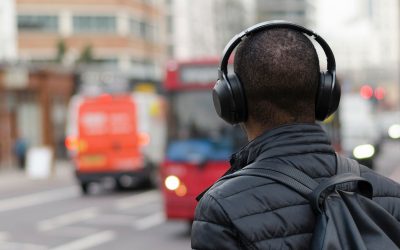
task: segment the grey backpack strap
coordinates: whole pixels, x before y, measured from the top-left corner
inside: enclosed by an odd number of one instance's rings
[[[337,161],[336,175],[338,175],[346,173],[352,173],[355,175],[360,176],[360,170],[359,163],[355,160],[346,157],[340,156],[337,152],[336,155],[336,163]],[[337,185],[337,189],[346,190],[353,190],[355,187],[353,183],[348,183],[344,184]]]
[[[361,194],[369,198],[372,198],[372,186],[368,181],[358,175],[349,172],[334,176],[319,183],[306,174],[292,166],[289,166],[281,164],[265,164],[262,160],[249,165],[242,169],[232,174],[225,176],[219,180],[232,178],[238,176],[255,176],[267,178],[278,182],[292,189],[310,201],[311,206],[313,207],[314,211],[320,214],[322,212],[320,203],[324,198],[324,192],[333,188],[344,190],[348,190],[339,187],[346,185],[351,184],[351,190],[355,189],[359,190]]]
[[[256,176],[271,179],[287,186],[293,189],[299,193],[306,198],[309,199],[310,196],[313,190],[318,186],[318,182],[317,182],[307,175],[294,167],[276,163],[272,165],[267,165],[262,161],[258,161],[250,164],[242,169],[235,172],[231,174],[226,175],[220,178],[217,182],[228,179],[243,175],[250,176]]]
[[[243,175],[250,175],[262,177],[269,178],[287,186],[288,187],[293,189],[306,198],[309,199],[312,192],[316,187],[320,184],[314,180],[306,174],[292,166],[289,166],[281,164],[274,164],[273,166],[264,164],[261,160],[257,165],[254,166],[250,165],[246,167],[239,171]]]

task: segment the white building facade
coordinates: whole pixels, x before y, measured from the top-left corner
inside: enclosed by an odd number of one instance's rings
[[[314,27],[315,15],[315,1],[311,0],[271,0],[267,1],[263,0],[193,0],[189,1],[175,0],[171,0],[166,3],[167,7],[166,14],[167,34],[169,43],[168,48],[169,58],[186,59],[204,57],[219,57],[226,43],[236,34],[240,32],[244,29],[259,22],[276,19],[292,21],[310,27]]]
[[[336,57],[338,74],[349,81],[353,89],[361,85],[368,84],[375,86],[380,86],[382,85],[390,87],[398,82],[399,53],[399,1],[395,0],[360,0],[348,1],[344,0],[330,1],[319,0],[319,7],[318,24],[317,31],[329,42]]]
[[[16,12],[15,7],[15,0],[1,0],[0,3],[0,61],[5,62],[11,62],[16,60],[17,56],[17,39],[15,15]]]
[[[168,52],[169,58],[182,59],[187,59],[207,57],[219,57],[224,47],[231,37],[253,23],[254,19],[254,0],[194,0],[188,1],[172,0],[167,2],[167,20]]]

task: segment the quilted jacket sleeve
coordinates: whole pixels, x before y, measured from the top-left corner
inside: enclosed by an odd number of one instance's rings
[[[364,166],[361,166],[361,175],[366,178],[372,183],[373,187],[374,194],[373,196],[373,200],[382,206],[386,210],[391,214],[400,222],[400,184],[390,179],[379,174]]]
[[[217,249],[221,250],[226,249],[232,250],[239,249],[243,249],[240,245],[237,235],[232,228],[231,223],[225,212],[217,200],[207,193],[200,201],[196,208],[195,217],[192,227],[191,238],[191,245],[192,249],[204,250],[209,249]]]

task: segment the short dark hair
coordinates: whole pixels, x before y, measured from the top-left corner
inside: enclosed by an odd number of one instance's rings
[[[239,45],[235,54],[234,66],[234,70],[244,87],[245,92],[248,105],[248,113],[250,118],[263,125],[278,125],[293,122],[297,122],[314,121],[315,113],[315,101],[319,78],[319,59],[315,48],[310,39],[300,32],[291,29],[275,28],[268,30],[259,32],[249,36]]]

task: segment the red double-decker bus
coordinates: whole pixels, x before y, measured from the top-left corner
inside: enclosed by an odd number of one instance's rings
[[[169,103],[168,132],[169,130],[166,156],[161,168],[161,176],[163,183],[162,189],[163,191],[165,212],[168,219],[181,219],[192,221],[195,207],[197,203],[195,199],[197,195],[210,186],[227,170],[230,155],[245,142],[245,138],[239,127],[232,127],[219,118],[214,110],[211,91],[217,78],[218,59],[206,59],[180,62],[172,61],[167,64],[164,86]]]

